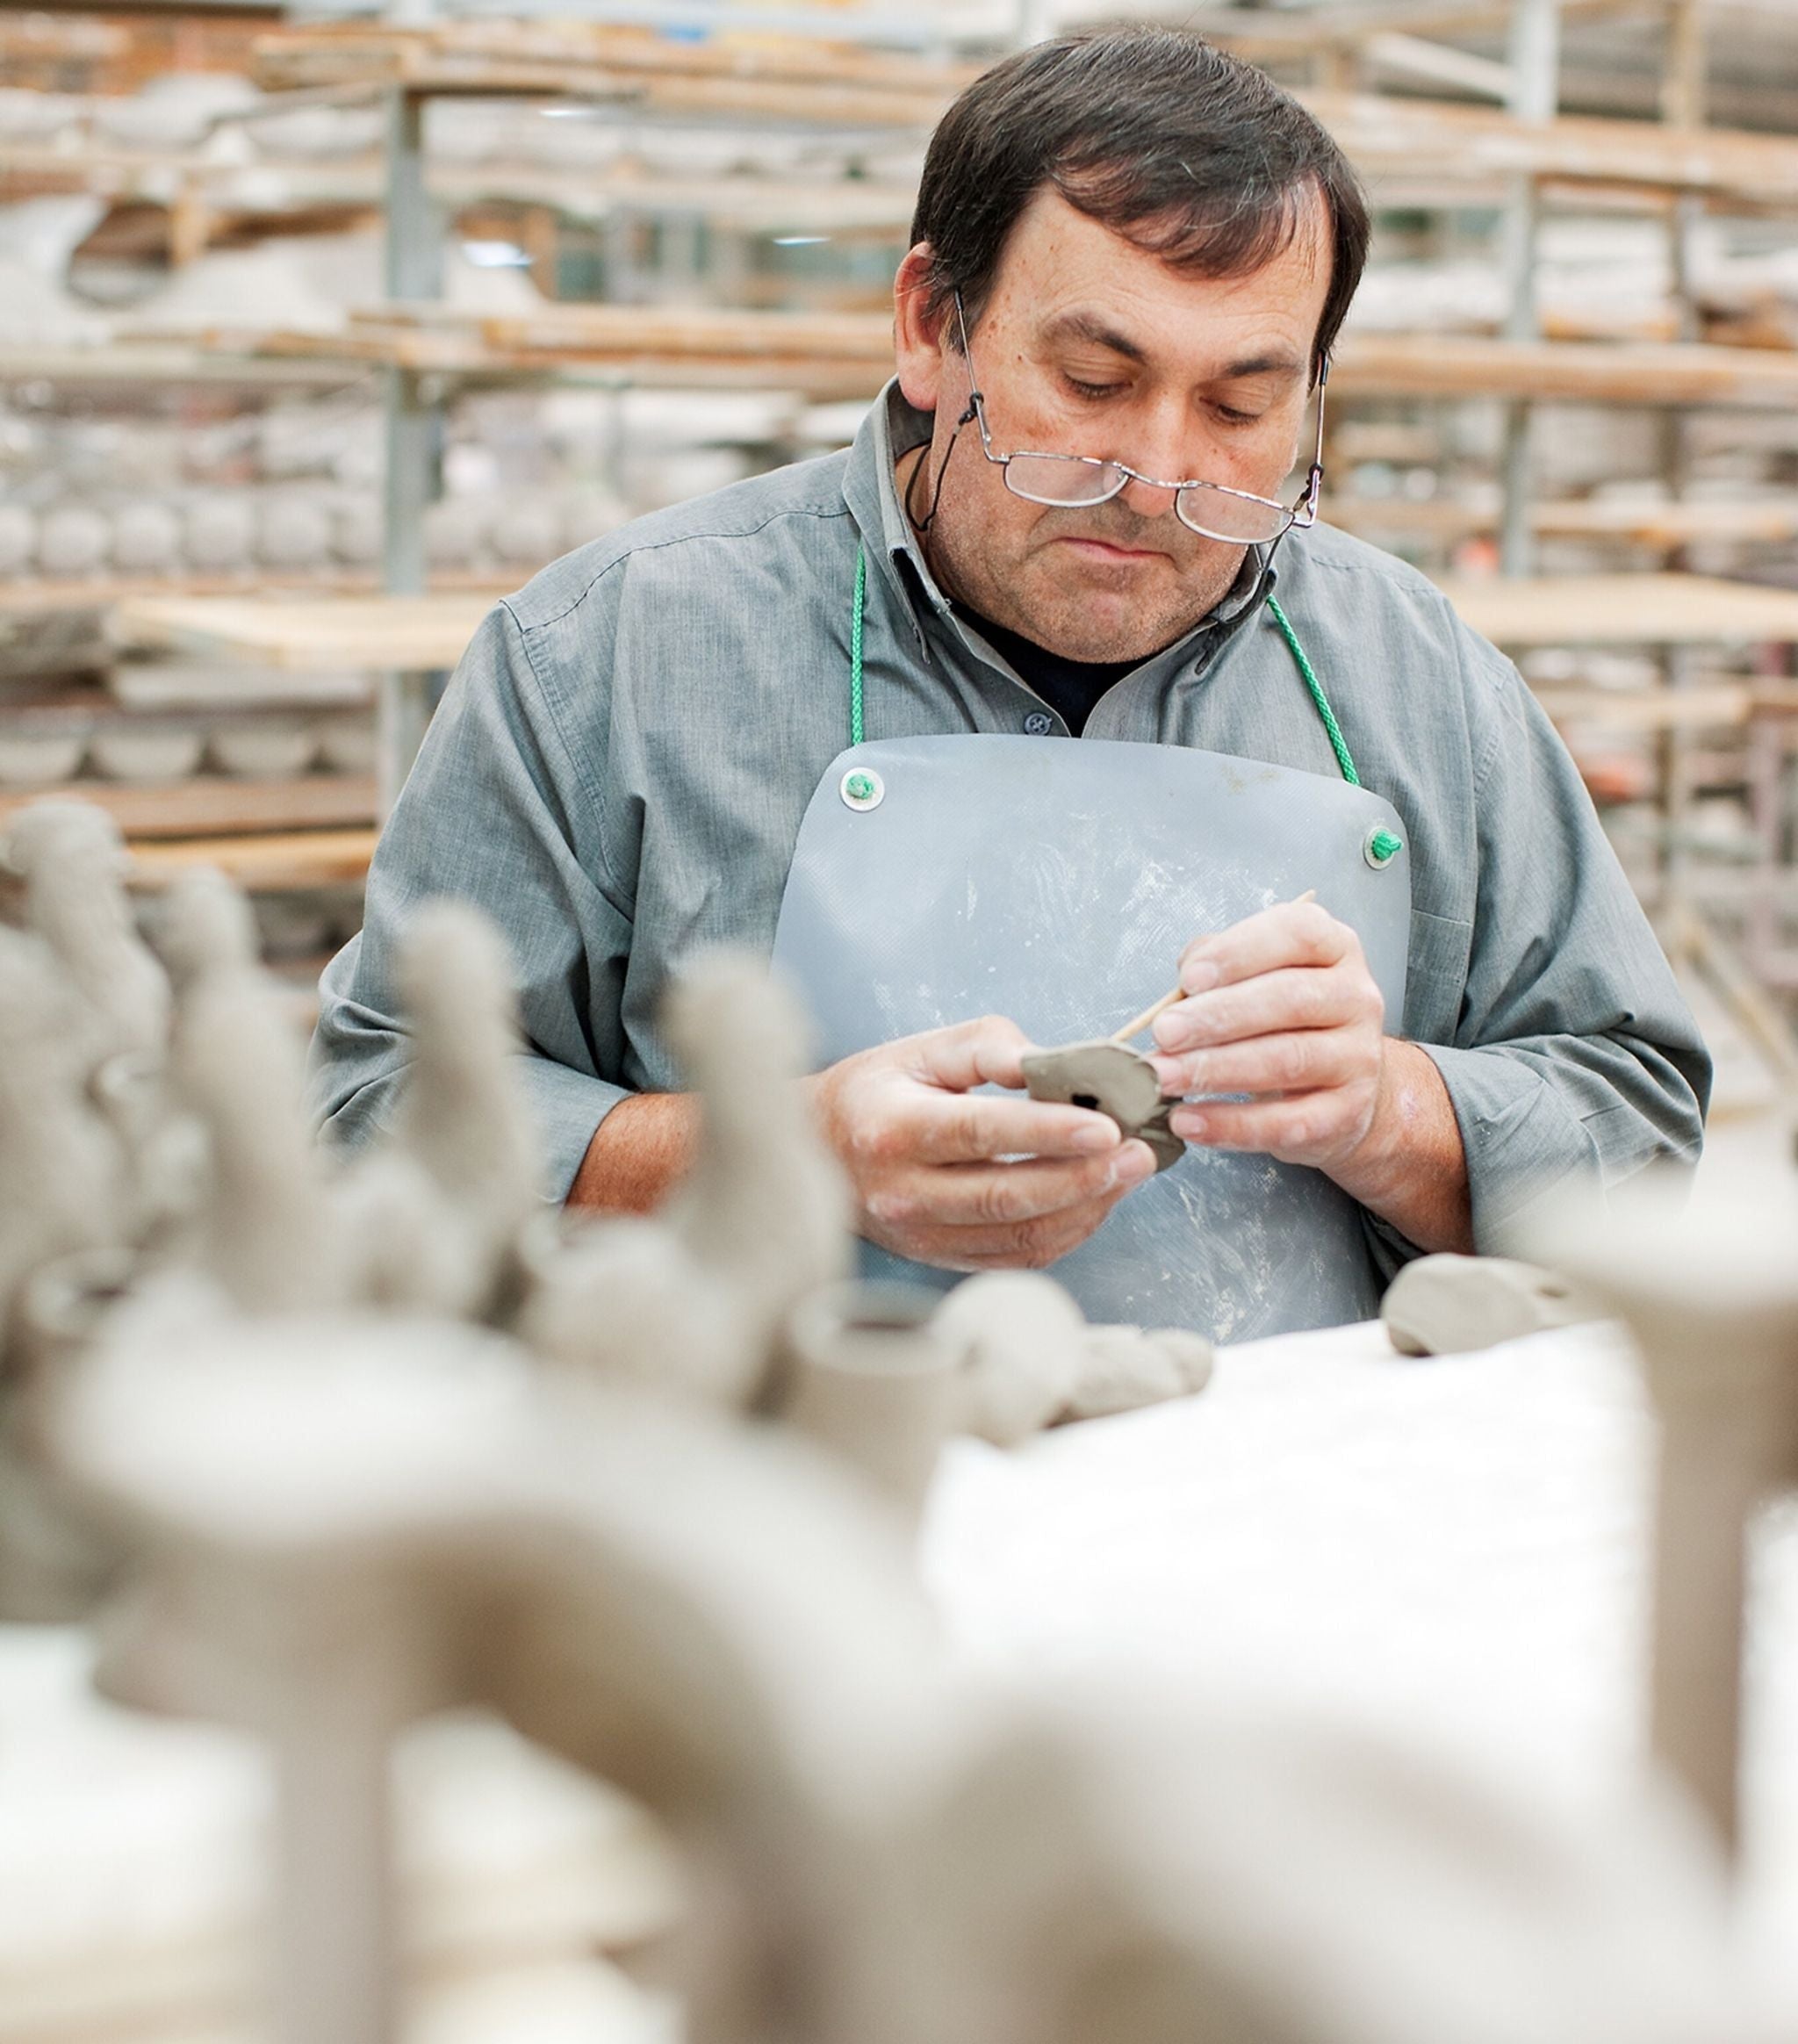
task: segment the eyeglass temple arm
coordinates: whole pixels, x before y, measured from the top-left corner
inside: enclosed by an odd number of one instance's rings
[[[1332,360],[1328,350],[1320,356],[1317,381],[1319,397],[1318,433],[1314,457],[1307,475],[1306,482],[1295,514],[1296,518],[1314,517],[1320,499],[1324,474],[1323,456],[1325,428],[1324,400]]]

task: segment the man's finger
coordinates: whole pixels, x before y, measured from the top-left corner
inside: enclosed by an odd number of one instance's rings
[[[1144,1143],[1120,1146],[1110,1155],[1071,1162],[1030,1160],[1007,1164],[970,1164],[908,1174],[896,1184],[869,1197],[869,1211],[875,1219],[890,1226],[914,1224],[961,1227],[1010,1227],[1077,1207],[1145,1181],[1154,1171],[1154,1158]]]
[[[1206,1102],[1200,1105],[1175,1107],[1169,1118],[1174,1134],[1204,1148],[1260,1153],[1287,1160],[1300,1160],[1335,1144],[1352,1132],[1363,1104],[1335,1089],[1297,1095],[1283,1100],[1243,1103]]]
[[[1025,1084],[1021,1060],[1030,1043],[1018,1026],[1005,1017],[989,1015],[900,1040],[891,1047],[906,1053],[906,1068],[924,1083],[950,1091],[965,1092],[989,1083],[1019,1090]]]
[[[1277,1095],[1340,1086],[1368,1076],[1378,1054],[1378,1043],[1360,1027],[1348,1026],[1335,1029],[1274,1033],[1212,1048],[1152,1059],[1165,1098],[1176,1099],[1193,1095]]]
[[[1190,994],[1233,983],[1287,966],[1327,966],[1337,962],[1359,943],[1355,932],[1314,902],[1277,904],[1221,931],[1194,940],[1181,955],[1180,982]]]
[[[949,1227],[921,1233],[916,1252],[920,1260],[939,1268],[967,1271],[1002,1269],[1041,1269],[1080,1246],[1101,1227],[1126,1192],[1119,1190],[1051,1216],[1014,1225],[994,1227]]]
[[[1118,1126],[1107,1116],[1090,1109],[985,1095],[917,1096],[908,1101],[911,1155],[920,1162],[942,1165],[984,1162],[1003,1157],[1076,1158],[1116,1151],[1120,1140]]]
[[[1345,965],[1340,969],[1298,967],[1278,968],[1244,982],[1189,997],[1167,1011],[1153,1026],[1156,1050],[1169,1054],[1290,1031],[1327,1032],[1356,1023],[1384,1022],[1384,1007],[1372,980],[1355,967]]]

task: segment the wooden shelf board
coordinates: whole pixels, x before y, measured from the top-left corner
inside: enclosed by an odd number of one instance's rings
[[[855,359],[890,365],[893,356],[892,313],[803,313],[718,308],[551,303],[526,313],[471,313],[433,302],[395,302],[350,314],[350,329],[424,331],[470,339],[492,350],[680,356]]]
[[[352,365],[342,358],[282,358],[188,342],[147,342],[72,347],[0,345],[0,384],[39,380],[59,384],[107,384],[183,383],[278,388],[302,385],[335,388],[352,379],[345,371]]]
[[[1631,404],[1786,409],[1798,402],[1798,352],[1715,346],[1701,343],[1522,342],[1474,336],[1351,333],[1343,339],[1332,366],[1331,396],[1478,397]]]
[[[379,594],[379,579],[374,573],[284,577],[278,573],[254,571],[228,577],[140,578],[101,577],[90,580],[30,580],[0,583],[0,617],[104,608],[140,598],[231,597],[251,601],[266,594],[322,597]],[[516,579],[500,583],[490,577],[460,576],[434,581],[434,589],[448,593],[477,593],[498,597],[517,586]]]
[[[1468,625],[1497,644],[1509,649],[1586,644],[1633,644],[1798,643],[1798,593],[1716,579],[1672,574],[1637,574],[1601,577],[1445,579],[1439,585]]]
[[[654,355],[622,349],[614,352],[578,345],[502,351],[485,347],[475,336],[424,329],[367,326],[331,336],[277,333],[258,337],[256,346],[270,356],[395,367],[467,379],[539,378],[644,387],[789,390],[823,399],[872,398],[892,371],[892,361],[759,353],[713,355],[697,352]]]
[[[1798,537],[1798,498],[1652,503],[1606,500],[1573,500],[1537,504],[1530,513],[1533,530],[1543,537],[1608,540],[1665,549],[1698,542],[1780,543]],[[1350,532],[1451,541],[1498,530],[1500,508],[1441,500],[1337,498],[1325,500],[1324,521]]]
[[[1798,708],[1798,700],[1769,695],[1747,681],[1674,689],[1609,690],[1587,687],[1535,687],[1533,694],[1557,724],[1624,731],[1664,731],[1742,725],[1758,710],[1790,715]]]
[[[215,867],[251,891],[287,892],[356,883],[364,879],[378,834],[373,828],[288,831],[265,834],[208,836],[162,842],[130,842],[132,885],[140,889],[155,889],[198,867]]]
[[[716,36],[687,44],[632,26],[565,20],[444,22],[410,31],[365,23],[286,30],[257,40],[253,58],[256,82],[266,87],[403,86],[414,90],[493,97],[516,93],[634,97],[660,104],[823,120],[831,125],[931,125],[946,104],[982,68],[798,36]]]
[[[176,650],[264,664],[276,668],[322,668],[412,672],[453,668],[493,602],[485,594],[439,594],[420,597],[263,598],[244,597],[145,598],[125,601],[114,611],[114,632],[124,643],[147,650]]]
[[[0,796],[0,827],[32,802],[47,799],[83,801],[106,811],[129,839],[155,840],[370,825],[378,810],[373,776],[318,774],[271,781],[203,775],[165,786],[114,786],[87,780]]]
[[[1519,174],[1579,184],[1599,184],[1740,197],[1761,203],[1798,202],[1798,140],[1787,136],[1672,126],[1640,120],[1564,116],[1543,123],[1523,122],[1500,110],[1392,96],[1300,90],[1299,97],[1364,174],[1377,180],[1384,173],[1414,181],[1427,168],[1438,171],[1452,187]]]

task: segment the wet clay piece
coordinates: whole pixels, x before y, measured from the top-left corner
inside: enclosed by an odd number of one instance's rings
[[[1425,1256],[1404,1267],[1382,1301],[1381,1317],[1396,1349],[1407,1356],[1430,1356],[1473,1352],[1549,1328],[1569,1326],[1600,1317],[1600,1309],[1564,1279],[1535,1265],[1507,1259],[1443,1254]]]
[[[1162,1098],[1159,1081],[1149,1061],[1112,1040],[1100,1040],[1025,1054],[1021,1064],[1031,1098],[1047,1103],[1073,1105],[1101,1112],[1115,1121],[1125,1139],[1138,1138],[1147,1142],[1155,1155],[1157,1171],[1169,1168],[1184,1155],[1185,1144],[1169,1128],[1167,1117],[1172,1104]]]

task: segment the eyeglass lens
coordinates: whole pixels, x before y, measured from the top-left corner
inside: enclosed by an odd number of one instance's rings
[[[1012,493],[1032,501],[1070,507],[1093,507],[1118,494],[1128,479],[1126,471],[1116,464],[1087,462],[1075,457],[1025,453],[1011,455],[1005,463],[1004,481]],[[1183,523],[1206,536],[1242,543],[1264,543],[1277,536],[1289,521],[1289,512],[1218,489],[1189,486],[1179,493],[1175,508]]]

